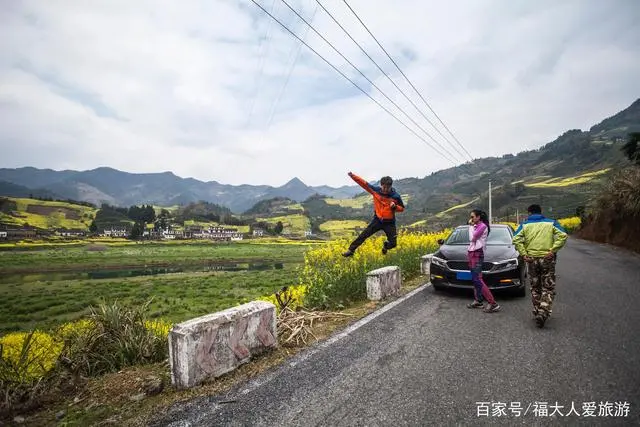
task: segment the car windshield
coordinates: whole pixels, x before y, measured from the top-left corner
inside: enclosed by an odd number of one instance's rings
[[[493,227],[487,239],[487,245],[508,245],[512,244],[512,236],[508,229],[504,227]],[[447,239],[445,244],[450,245],[467,245],[470,243],[469,236],[469,227],[461,227],[455,229]]]

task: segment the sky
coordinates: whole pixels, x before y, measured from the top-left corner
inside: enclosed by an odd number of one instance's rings
[[[172,172],[179,176],[227,184],[282,185],[296,176],[308,185],[353,185],[347,174],[349,170],[368,179],[422,177],[471,159],[536,149],[570,129],[586,129],[640,99],[640,3],[636,0],[446,0],[347,0],[349,4],[419,92],[417,94],[342,0],[286,0],[289,4],[357,68],[351,66],[279,0],[255,0],[361,88],[357,88],[265,14],[250,0],[94,0],[86,3],[73,0],[0,1],[0,168],[28,167],[85,170],[106,166],[133,173]],[[318,4],[322,4],[379,66],[375,65]],[[368,97],[365,92],[411,129],[412,133]]]

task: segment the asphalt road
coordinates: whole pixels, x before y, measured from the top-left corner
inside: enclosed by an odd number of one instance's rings
[[[232,425],[314,426],[485,425],[494,424],[515,425],[640,425],[640,256],[612,247],[571,239],[560,253],[557,268],[557,295],[552,317],[543,329],[537,329],[532,317],[529,297],[517,298],[496,294],[503,311],[490,314],[465,308],[470,294],[435,291],[429,286],[360,327],[333,342],[312,349],[255,381],[241,386],[228,395],[197,399],[176,408],[154,425],[189,426]],[[594,402],[594,417],[585,417],[590,402]]]

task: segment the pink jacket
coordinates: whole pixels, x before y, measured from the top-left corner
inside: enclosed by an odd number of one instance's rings
[[[475,225],[471,225],[469,230],[471,242],[468,248],[468,251],[474,251],[482,249],[486,246],[486,242],[488,234],[488,227],[483,222],[479,222],[479,223]]]

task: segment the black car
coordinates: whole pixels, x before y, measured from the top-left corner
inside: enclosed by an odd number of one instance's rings
[[[485,255],[482,271],[483,280],[491,290],[498,290],[507,289],[522,297],[526,296],[526,265],[513,244],[513,229],[507,225],[493,224],[487,240],[487,244],[484,251]],[[470,225],[456,227],[446,239],[439,241],[440,247],[431,257],[430,268],[430,281],[436,290],[441,290],[447,288],[464,288],[473,289],[470,270],[467,259],[467,249],[470,243],[469,236]]]

